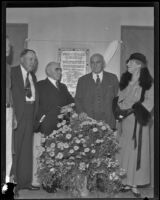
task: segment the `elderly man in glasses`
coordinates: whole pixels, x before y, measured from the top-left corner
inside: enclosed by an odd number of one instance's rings
[[[74,102],[74,100],[67,88],[66,85],[60,82],[62,75],[62,69],[60,68],[60,64],[55,62],[51,62],[47,64],[45,72],[46,72],[47,78],[38,82],[37,85],[38,90],[39,94],[39,109],[37,117],[37,122],[38,120],[39,124],[37,131],[47,135],[51,134],[53,130],[57,129],[57,125],[58,119],[57,117],[60,111],[60,107],[62,107],[69,104]]]

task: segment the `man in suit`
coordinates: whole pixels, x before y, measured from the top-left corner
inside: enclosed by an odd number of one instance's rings
[[[6,36],[6,134],[4,137],[4,138],[6,137],[6,172],[5,181],[6,183],[11,182],[13,181],[11,176],[10,175],[11,168],[12,164],[12,128],[15,128],[12,126],[16,125],[16,124],[12,122],[16,122],[13,113],[13,105],[11,89],[11,66],[7,63],[7,59],[10,55],[11,51],[11,46],[10,41],[8,36]],[[4,147],[3,149],[5,149]]]
[[[70,94],[65,84],[64,84],[60,82],[62,75],[62,69],[60,68],[60,64],[55,62],[50,62],[46,67],[46,72],[47,78],[38,82],[37,85],[39,96],[39,108],[38,112],[37,119],[41,124],[39,130],[40,132],[46,134],[44,135],[48,135],[51,134],[53,130],[57,129],[58,118],[57,117],[60,112],[60,108],[73,102],[75,102],[73,98]]]
[[[36,56],[36,52],[30,49],[26,49],[21,52],[20,57],[20,65],[12,68],[11,71],[11,76],[12,92],[13,102],[15,109],[15,113],[17,121],[17,127],[14,132],[14,148],[15,154],[13,158],[12,172],[16,179],[17,183],[16,191],[23,189],[35,190],[40,188],[31,185],[32,179],[32,158],[33,154],[32,150],[33,140],[33,127],[36,114],[38,106],[38,96],[36,86],[36,78],[33,72]]]
[[[116,76],[114,74],[107,72],[104,71],[105,63],[103,56],[100,54],[93,54],[90,59],[90,64],[92,72],[83,76],[79,78],[77,86],[75,100],[77,112],[80,114],[80,117],[83,117],[87,115],[92,118],[98,120],[103,120],[110,125],[111,128],[115,129],[116,127],[116,122],[112,112],[112,101],[115,96],[117,96],[118,90],[118,80]]]

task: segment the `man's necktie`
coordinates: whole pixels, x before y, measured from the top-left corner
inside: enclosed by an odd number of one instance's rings
[[[29,73],[28,71],[25,83],[25,94],[29,99],[32,95],[31,88],[31,85],[29,79]]]
[[[58,90],[59,88],[59,81],[56,81],[56,86]]]
[[[97,85],[101,84],[100,83],[100,80],[99,75],[97,75],[96,84]]]

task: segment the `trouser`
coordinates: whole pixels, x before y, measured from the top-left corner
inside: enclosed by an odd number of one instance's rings
[[[12,125],[13,115],[13,111],[12,107],[8,107],[10,108],[6,108],[6,172],[5,181],[6,183],[10,182],[10,175],[12,163]]]
[[[40,183],[37,176],[38,160],[37,161],[39,154],[38,156],[39,152],[39,149],[38,149],[41,145],[41,133],[36,133],[34,134],[33,145],[33,168],[32,181],[32,185],[36,186],[40,185]]]
[[[33,120],[34,108],[34,104],[30,104],[26,103],[25,102],[23,115],[18,123],[17,127],[14,132],[14,147],[15,153],[13,157],[12,173],[14,174],[17,184],[17,189],[21,189],[29,187],[32,181],[32,176],[33,160]]]

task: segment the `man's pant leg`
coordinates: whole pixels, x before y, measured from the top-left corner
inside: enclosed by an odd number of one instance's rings
[[[10,175],[12,163],[12,122],[13,114],[13,110],[10,106],[10,108],[6,108],[6,175],[5,180],[6,184],[8,182],[10,182]]]
[[[37,159],[39,155],[38,156],[39,151],[38,148],[41,144],[41,133],[34,133],[33,146],[33,168],[32,181],[32,185],[37,186],[41,185],[40,184],[37,177],[37,173],[38,163]]]

